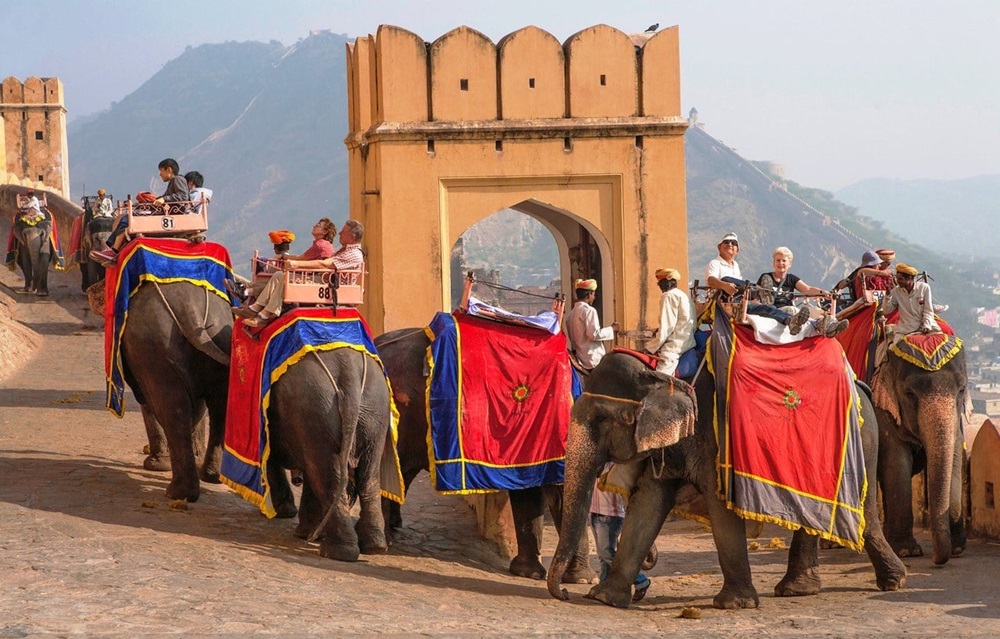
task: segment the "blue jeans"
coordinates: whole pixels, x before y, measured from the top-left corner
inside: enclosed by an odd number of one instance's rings
[[[605,580],[609,572],[616,553],[618,541],[622,527],[623,517],[610,516],[591,513],[590,518],[591,527],[594,535],[596,550],[600,563],[599,578],[601,582]],[[640,571],[632,584],[638,588],[648,584],[649,578]]]
[[[757,315],[774,319],[780,323],[785,324],[789,321],[792,315],[774,306],[767,305],[753,302],[748,302],[747,307],[747,314]],[[734,277],[730,276],[722,277],[722,281],[736,285],[741,291],[746,283]]]

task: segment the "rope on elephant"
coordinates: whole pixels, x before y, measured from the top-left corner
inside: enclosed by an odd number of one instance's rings
[[[636,406],[641,406],[642,402],[640,401],[601,394],[586,392],[581,393],[581,397],[588,397],[624,403]]]
[[[417,333],[424,334],[426,329],[420,328],[418,329],[414,329],[396,338],[386,341],[380,343],[379,346],[380,348],[396,342],[407,338]]]
[[[317,539],[327,524],[342,496],[338,494],[334,496],[323,518],[319,524],[308,537],[307,541],[311,543]],[[332,373],[319,356],[317,352],[314,350],[311,352],[325,372],[333,387],[336,394],[340,395],[340,390]],[[368,371],[368,356],[363,356],[363,374],[360,389],[364,390],[366,383]],[[346,455],[349,459],[351,451],[346,447],[342,447],[341,455]],[[350,448],[353,448],[353,442],[350,442]]]
[[[181,330],[183,334],[183,328],[179,320],[173,310],[171,306],[162,292],[159,282],[154,281],[153,279],[153,283],[156,290],[168,311],[174,321]],[[207,313],[207,304],[206,306],[206,315]]]
[[[204,287],[205,297],[205,311],[202,323],[202,326],[207,326],[208,322],[210,307],[209,309],[210,299],[210,293],[208,289]]]

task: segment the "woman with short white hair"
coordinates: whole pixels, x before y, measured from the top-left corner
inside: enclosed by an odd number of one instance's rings
[[[790,312],[795,312],[793,301],[795,294],[822,296],[829,296],[830,292],[809,285],[789,271],[793,258],[793,253],[788,247],[780,246],[773,251],[772,258],[773,272],[765,273],[758,278],[757,285],[760,289],[762,303],[785,309],[791,307]],[[828,337],[832,337],[846,330],[848,324],[847,320],[831,321],[829,314],[823,314],[816,326],[817,330]]]

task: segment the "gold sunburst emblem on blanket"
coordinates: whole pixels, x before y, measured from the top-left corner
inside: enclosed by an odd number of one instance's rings
[[[783,400],[783,405],[790,410],[793,410],[801,404],[801,399],[798,393],[793,389],[789,389],[784,393]]]
[[[516,386],[512,392],[512,396],[515,401],[522,403],[530,396],[531,392],[529,388],[526,384],[522,383]]]

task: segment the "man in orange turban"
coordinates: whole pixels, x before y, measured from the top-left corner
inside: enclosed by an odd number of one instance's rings
[[[601,328],[597,312],[592,305],[596,296],[597,282],[593,279],[578,279],[575,283],[576,304],[565,316],[566,332],[570,347],[583,367],[589,370],[597,365],[606,352],[603,341],[612,340],[620,325],[616,322],[609,327]]]
[[[680,278],[679,270],[673,268],[657,269],[654,275],[661,291],[660,308],[660,320],[657,340],[648,347],[648,351],[658,356],[656,371],[672,376],[676,370],[680,356],[684,352],[695,346],[694,333],[695,326],[694,315],[690,298],[686,292],[677,288],[677,282]]]

